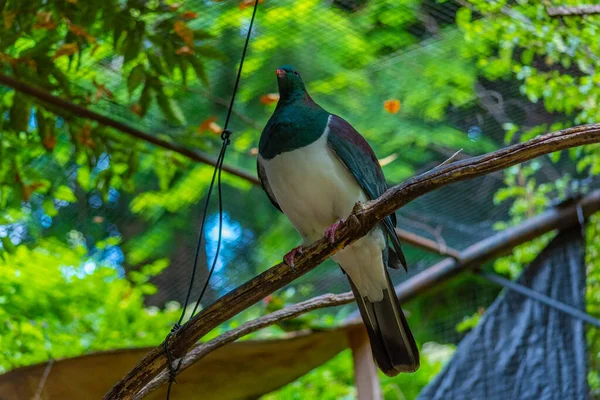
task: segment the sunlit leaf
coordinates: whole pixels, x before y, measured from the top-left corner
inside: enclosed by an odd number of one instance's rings
[[[55,190],[53,194],[56,199],[66,201],[72,203],[76,202],[78,200],[73,192],[69,187],[65,185],[62,185],[55,189]]]

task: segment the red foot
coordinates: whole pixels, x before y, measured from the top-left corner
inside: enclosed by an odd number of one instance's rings
[[[293,270],[294,268],[294,259],[297,254],[303,254],[304,250],[302,245],[301,245],[294,248],[284,256],[284,262],[289,265]]]
[[[337,230],[342,224],[343,226],[344,220],[342,219],[335,223],[325,230],[324,235],[328,240],[331,243],[333,243],[335,239],[335,234]]]

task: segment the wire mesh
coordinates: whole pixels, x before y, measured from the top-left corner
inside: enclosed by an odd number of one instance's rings
[[[290,36],[294,29],[286,18],[277,18],[266,9],[258,11],[257,24],[241,86],[236,112],[246,117],[245,121],[236,115],[232,120],[233,145],[225,161],[252,172],[257,158],[248,152],[257,145],[260,132],[256,127],[264,126],[271,113],[257,102],[259,95],[276,91],[275,79],[267,85],[253,77],[269,73],[280,64],[291,62],[301,71],[310,88],[318,88],[315,99],[331,111],[345,117],[367,134],[374,118],[364,112],[393,94],[411,90],[431,90],[429,86],[408,85],[403,76],[419,76],[424,54],[437,56],[439,63],[451,62],[455,54],[442,46],[436,33],[453,25],[461,1],[427,2],[399,1],[394,3],[376,0],[371,3],[388,3],[395,21],[406,21],[406,29],[413,44],[374,60],[359,57],[378,38],[358,39],[364,32],[359,23],[367,18],[363,0],[336,0],[296,8],[296,19],[308,19],[312,22],[301,29],[320,30],[319,42],[295,43]],[[123,237],[124,251],[145,251],[149,259],[170,258],[171,266],[153,280],[159,291],[148,297],[147,304],[162,306],[168,301],[183,302],[195,244],[195,235],[200,219],[202,194],[195,193],[201,186],[189,186],[189,195],[197,199],[167,215],[174,223],[139,219],[131,210],[132,194],[114,192],[113,201],[105,202],[94,192],[83,195],[87,203],[65,207],[54,221],[54,231],[60,226],[80,230],[90,242],[102,235]],[[205,306],[280,260],[283,253],[301,240],[282,215],[273,209],[259,187],[238,188],[227,184],[224,190],[225,225],[222,250],[213,279],[203,302]],[[461,250],[493,234],[497,222],[509,220],[509,203],[494,203],[494,196],[504,185],[502,173],[493,174],[445,187],[408,204],[397,213],[400,227],[453,248]],[[177,82],[168,82],[187,117],[187,126],[194,127],[209,115],[222,116],[226,110],[221,100],[229,98],[247,21],[232,27],[224,16],[234,6],[231,2],[185,1],[184,8],[202,11],[192,25],[195,29],[214,27],[214,20],[220,19],[216,34],[219,49],[229,56],[227,61],[208,61],[209,88],[194,83],[184,88]],[[115,95],[113,99],[102,98],[94,107],[97,111],[136,126],[155,135],[166,135],[177,141],[190,139],[186,128],[171,126],[155,108],[142,120],[134,117],[129,108],[126,85],[122,80],[119,56],[107,54],[101,62],[84,62],[76,77],[97,73],[106,79]],[[457,294],[457,302],[447,315],[436,318],[423,336],[442,343],[457,343],[462,336],[455,327],[463,318],[490,304],[497,294],[498,288],[469,277],[464,284],[446,287]],[[426,136],[428,125],[448,126],[463,132],[466,140],[477,141],[482,137],[501,147],[505,132],[494,114],[480,105],[480,98],[473,97],[459,106],[450,108],[445,119],[432,124],[424,117],[412,124]],[[298,301],[328,292],[339,293],[350,289],[345,277],[333,262],[329,261],[293,283],[295,290],[289,301]],[[369,72],[371,80],[390,79],[389,93],[370,93],[353,84],[337,89],[331,77],[341,72],[350,73],[357,68]],[[395,284],[427,269],[442,257],[409,245],[404,245],[410,272],[394,271],[392,277]],[[254,58],[253,49],[266,45],[259,40],[265,36],[290,39],[290,51],[268,60]],[[209,217],[197,283],[206,280],[208,262],[215,250],[216,213]],[[374,143],[380,157],[395,153],[400,157],[410,157],[411,148],[400,141],[402,131],[387,143],[385,138],[366,135]],[[505,107],[527,101],[514,82],[486,82],[490,92],[500,86]],[[441,147],[416,164],[415,173],[426,171],[448,158],[454,151]],[[549,181],[565,172],[578,176],[571,166],[542,161],[540,181]],[[556,123],[560,117],[542,111],[543,105],[527,123]],[[320,7],[334,7],[350,22],[331,24],[332,14],[314,11]],[[92,219],[111,222],[102,232],[93,231],[84,222]],[[90,80],[74,79],[70,83],[79,90],[92,91],[94,86]],[[330,90],[343,90],[348,101],[341,104],[325,95]],[[355,39],[354,46],[346,49],[335,48],[344,34]],[[236,132],[252,131],[252,143],[236,143]],[[125,270],[138,267],[136,262],[124,261],[121,253],[120,263]],[[35,168],[51,168],[41,157],[31,165]],[[413,14],[426,14],[431,21],[407,18]],[[22,232],[17,225],[6,228],[17,237]],[[329,58],[338,57],[331,69],[323,68]],[[192,294],[192,300],[198,295],[199,283]],[[137,243],[144,243],[145,249],[136,248]],[[417,308],[407,304],[409,313]],[[133,240],[139,234],[145,241]],[[391,132],[397,119],[388,126]],[[334,70],[345,64],[345,70]]]

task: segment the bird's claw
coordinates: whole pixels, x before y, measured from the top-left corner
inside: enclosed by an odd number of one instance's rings
[[[294,259],[297,254],[303,254],[304,250],[302,245],[301,245],[294,248],[285,255],[283,259],[285,263],[289,265],[291,269],[295,271],[294,264]]]
[[[345,220],[341,219],[340,220],[331,225],[330,227],[325,230],[324,235],[327,239],[328,239],[329,243],[334,243],[335,239],[335,234],[337,230],[338,229],[339,229],[341,225],[343,225],[344,221]]]

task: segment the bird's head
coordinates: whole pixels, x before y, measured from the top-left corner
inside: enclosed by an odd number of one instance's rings
[[[276,70],[280,97],[281,100],[302,99],[306,96],[306,91],[305,86],[300,75],[296,69],[289,65],[284,65]]]

